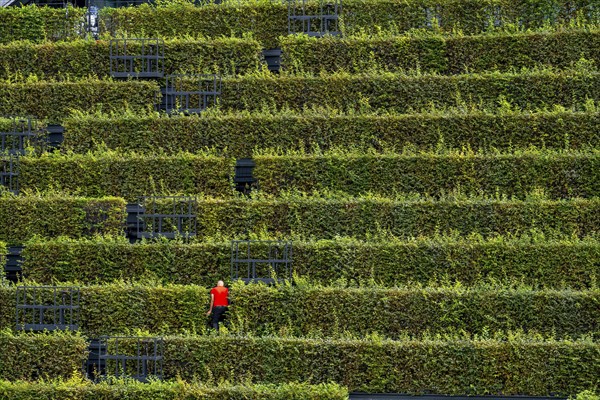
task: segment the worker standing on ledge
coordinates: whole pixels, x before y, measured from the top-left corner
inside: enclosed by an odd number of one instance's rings
[[[229,295],[229,290],[225,287],[223,281],[220,280],[217,282],[217,286],[211,289],[210,294],[211,298],[209,311],[207,313],[208,317],[212,312],[212,320],[211,325],[215,330],[219,331],[219,321],[223,315],[227,310],[229,303],[228,297]]]

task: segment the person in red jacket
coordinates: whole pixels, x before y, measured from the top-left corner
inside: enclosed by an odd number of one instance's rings
[[[229,303],[228,298],[229,294],[229,290],[224,286],[224,282],[220,280],[217,282],[217,286],[210,290],[210,294],[211,298],[209,311],[207,312],[207,316],[212,314],[212,318],[211,325],[215,330],[219,331],[219,321],[223,315],[227,310]]]

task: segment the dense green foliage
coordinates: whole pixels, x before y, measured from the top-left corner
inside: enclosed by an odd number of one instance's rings
[[[20,40],[28,40],[36,42],[48,40],[56,40],[71,39],[78,36],[82,26],[83,18],[86,10],[82,8],[67,7],[68,9],[62,8],[40,7],[33,5],[22,7],[0,7],[0,43],[8,43]]]
[[[442,144],[450,148],[468,147],[475,150],[492,148],[503,149],[514,147],[578,148],[592,146],[600,141],[600,136],[596,127],[600,125],[600,113],[594,111],[576,112],[562,111],[517,112],[495,114],[478,111],[438,113],[418,113],[399,115],[385,115],[363,114],[345,115],[333,112],[305,113],[293,113],[209,114],[198,117],[166,118],[157,114],[145,116],[130,114],[110,116],[105,114],[79,115],[65,119],[65,148],[77,152],[93,150],[101,143],[108,147],[147,153],[159,150],[171,153],[186,151],[197,152],[209,146],[234,157],[247,157],[253,154],[256,148],[274,148],[312,152],[317,145],[322,151],[334,147],[402,149],[405,145],[431,150]]]
[[[311,383],[334,382],[347,386],[350,391],[405,393],[421,393],[426,392],[479,395],[488,394],[566,395],[597,386],[600,375],[600,344],[590,341],[543,341],[528,337],[512,337],[502,340],[485,339],[471,340],[464,338],[414,341],[358,340],[253,338],[249,337],[222,337],[212,338],[187,336],[165,338],[165,374],[169,377],[180,376],[184,378],[245,380],[250,378],[255,382],[290,382],[298,381]]]
[[[432,1],[414,0],[373,0],[369,1],[347,0],[342,3],[341,27],[345,35],[365,32],[374,33],[389,29],[399,32],[417,29],[423,29],[448,32],[458,30],[471,34],[495,29],[494,24],[507,25],[513,24],[525,28],[537,28],[552,23],[564,24],[577,18],[581,22],[598,22],[597,5],[595,1],[537,0],[436,0]],[[151,34],[160,36],[201,35],[207,36],[238,35],[251,31],[265,48],[277,47],[278,37],[288,34],[287,7],[285,3],[261,1],[241,1],[195,7],[178,2],[157,8],[146,7],[110,9],[103,10],[103,31],[116,32],[125,31],[131,34]],[[308,2],[307,12],[316,12],[317,2]]]
[[[100,198],[69,197],[58,195],[39,196],[35,195],[28,196],[8,196],[0,197],[0,240],[13,244],[21,243],[31,238],[35,235],[46,237],[66,236],[76,238],[98,234],[113,235],[119,235],[123,232],[125,217],[125,203],[123,199],[110,197]]]
[[[237,334],[266,335],[318,336],[336,337],[347,335],[362,337],[369,334],[376,334],[391,338],[399,338],[407,334],[467,332],[473,334],[519,329],[562,337],[600,334],[600,315],[597,311],[600,295],[599,289],[586,291],[513,289],[505,287],[483,287],[467,289],[462,287],[381,289],[377,288],[350,289],[346,288],[294,287],[269,288],[261,285],[236,285],[231,292],[230,331]],[[207,326],[208,289],[196,286],[150,286],[121,284],[81,287],[79,328],[87,335],[93,337],[104,334],[124,334],[138,329],[156,334],[168,334],[205,331]],[[2,289],[3,296],[0,321],[8,323],[2,327],[12,327],[14,323],[14,289]]]
[[[289,196],[277,199],[255,199],[207,200],[199,201],[197,209],[199,232],[199,238],[220,235],[245,237],[250,233],[267,233],[283,237],[290,236],[329,239],[339,236],[352,236],[358,238],[365,238],[385,232],[401,237],[429,235],[448,232],[452,230],[464,235],[475,232],[488,236],[509,233],[523,233],[535,228],[545,233],[589,235],[600,231],[600,199],[561,201],[540,200],[532,198],[525,201],[480,199],[476,200],[447,200],[435,201],[423,198],[397,200],[386,198],[350,198]]]
[[[106,80],[87,79],[75,81],[41,81],[33,80],[26,82],[0,82],[0,96],[3,100],[0,104],[0,115],[30,115],[53,122],[60,122],[73,110],[77,110],[91,112],[101,110],[108,112],[122,112],[124,108],[140,111],[154,108],[154,104],[160,99],[160,90],[156,82],[144,81],[124,81],[120,82]]]
[[[20,161],[20,171],[19,182],[21,190],[41,191],[58,189],[63,193],[94,197],[111,196],[119,196],[135,202],[139,196],[153,195],[202,194],[227,197],[233,194],[232,182],[235,160],[222,157],[185,153],[174,156],[155,155],[150,157],[134,154],[121,154],[113,152],[105,152],[97,154],[74,155],[46,154],[40,157],[23,157]]]
[[[67,378],[80,371],[83,362],[87,356],[87,341],[81,336],[67,333],[39,334],[12,334],[7,331],[0,331],[0,380],[34,380],[42,378]],[[4,394],[0,387],[0,395]]]
[[[492,240],[445,238],[423,239],[407,241],[383,239],[368,242],[346,239],[293,242],[294,272],[305,279],[327,285],[340,279],[353,283],[374,282],[383,286],[406,285],[416,282],[424,284],[435,282],[458,281],[468,286],[489,281],[510,283],[515,280],[531,286],[585,288],[591,287],[600,275],[600,245],[596,239],[579,240],[575,239],[555,241],[542,236],[537,239],[525,237],[517,239],[498,237]],[[50,284],[54,281],[76,281],[88,283],[103,283],[121,279],[153,278],[164,283],[211,285],[230,276],[231,243],[208,241],[190,244],[167,242],[149,242],[132,245],[123,238],[119,240],[95,238],[74,240],[64,239],[28,241],[23,251],[25,276],[33,281]]]
[[[478,36],[458,36],[446,37],[439,35],[412,36],[352,37],[342,39],[334,37],[317,38],[304,36],[289,36],[281,39],[281,46],[283,53],[282,65],[288,70],[317,73],[321,71],[331,71],[343,70],[360,73],[370,69],[403,70],[417,69],[424,72],[434,72],[446,74],[469,73],[493,70],[506,70],[539,66],[569,67],[583,58],[592,61],[599,61],[600,31],[593,30],[565,31],[510,34],[490,34]]]
[[[564,153],[532,151],[513,154],[484,155],[480,154],[452,152],[448,153],[369,154],[355,152],[347,153],[342,151],[315,155],[267,155],[255,157],[256,167],[253,174],[262,191],[275,194],[288,190],[307,192],[330,190],[359,195],[371,192],[386,195],[411,192],[438,196],[458,189],[471,194],[484,193],[490,195],[496,193],[523,198],[534,189],[543,189],[550,198],[593,197],[600,195],[600,153]]]
[[[337,110],[369,112],[375,110],[399,113],[436,107],[440,108],[458,106],[465,107],[473,103],[500,110],[507,106],[519,109],[533,109],[546,106],[561,105],[569,108],[584,104],[587,100],[600,101],[600,73],[582,70],[578,72],[542,70],[516,73],[489,73],[446,76],[438,75],[407,75],[377,72],[361,74],[340,73],[328,75],[310,76],[257,74],[224,80],[220,105],[225,110],[237,110],[290,109],[299,111],[313,107],[329,107]]]
[[[92,76],[101,78],[110,76],[110,43],[106,40],[78,40],[66,42],[35,44],[28,42],[14,42],[0,46],[0,79],[10,78],[16,75],[24,76],[33,75],[47,79],[61,77],[82,78]],[[200,39],[171,39],[165,41],[164,52],[164,75],[178,73],[218,73],[222,75],[255,71],[259,65],[261,48],[259,43],[251,39],[221,38],[212,40]],[[134,42],[127,42],[130,54],[134,54],[141,47]]]
[[[241,399],[264,400],[343,400],[348,399],[348,393],[346,389],[334,384],[309,385],[296,383],[275,385],[252,385],[236,386],[228,385],[210,386],[193,383],[152,381],[148,383],[141,383],[134,381],[129,381],[92,384],[88,382],[39,382],[33,383],[0,381],[0,394],[14,400],[66,399],[75,400],[120,400],[125,397],[129,400],[179,400],[183,398],[202,400],[237,400]]]

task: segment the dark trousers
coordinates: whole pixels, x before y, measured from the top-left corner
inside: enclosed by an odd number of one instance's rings
[[[227,310],[227,306],[217,306],[213,308],[211,325],[215,330],[219,331],[219,321],[223,319],[224,315],[224,314]]]

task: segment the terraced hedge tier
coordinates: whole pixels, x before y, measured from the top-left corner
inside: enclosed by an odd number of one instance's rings
[[[230,331],[237,334],[339,337],[346,334],[361,337],[372,333],[397,340],[405,335],[421,335],[427,332],[439,334],[462,332],[477,334],[515,329],[563,337],[578,337],[584,335],[597,335],[600,330],[600,316],[597,311],[600,295],[599,289],[585,291],[512,289],[498,286],[466,289],[459,286],[446,288],[356,289],[308,287],[282,287],[277,289],[254,285],[236,285],[231,289]],[[168,286],[164,287],[118,284],[81,287],[79,326],[83,333],[92,337],[105,334],[122,334],[138,329],[154,333],[168,334],[207,331],[208,289],[196,286]],[[14,327],[15,293],[13,288],[2,289],[2,320],[7,328]],[[327,304],[325,314],[322,308]]]
[[[152,194],[174,195],[179,193],[192,194],[205,194],[218,197],[233,196],[233,179],[235,159],[205,155],[183,154],[172,156],[157,155],[147,156],[109,152],[96,154],[74,155],[46,154],[40,157],[23,157],[20,161],[19,185],[22,190],[41,191],[60,189],[62,193],[76,193],[80,195],[93,197],[112,196],[125,197],[129,202],[137,201],[137,197]]]
[[[462,36],[448,37],[440,35],[416,36],[349,37],[341,38],[330,36],[323,38],[300,36],[288,36],[281,39],[283,54],[282,65],[286,70],[318,73],[322,71],[330,72],[344,70],[359,73],[376,68],[391,70],[416,70],[446,74],[469,73],[496,70],[505,71],[514,68],[528,68],[539,66],[569,67],[583,58],[596,61],[600,60],[598,49],[600,40],[600,31],[588,30],[560,31],[511,34],[491,34],[476,36]]]
[[[433,151],[441,143],[450,148],[469,147],[474,150],[494,148],[501,149],[535,146],[550,148],[577,148],[593,146],[600,142],[600,113],[593,111],[576,112],[556,111],[517,112],[496,114],[479,111],[460,113],[454,112],[397,114],[387,115],[359,114],[347,115],[332,112],[306,113],[285,113],[275,114],[258,112],[249,114],[231,113],[217,115],[208,113],[200,117],[167,118],[156,115],[137,115],[130,113],[111,116],[105,114],[79,115],[63,120],[66,128],[64,145],[66,149],[81,153],[96,149],[101,142],[105,147],[149,153],[159,150],[169,153],[184,151],[197,152],[207,147],[213,147],[220,153],[240,158],[252,156],[256,148],[274,148],[312,152],[317,144],[322,151],[334,146],[349,148],[402,149],[405,145]]]
[[[457,29],[470,34],[494,28],[490,25],[514,24],[528,29],[552,24],[565,24],[576,17],[583,22],[599,21],[594,2],[586,1],[569,2],[562,0],[550,2],[542,0],[529,1],[519,0],[488,0],[484,1],[440,0],[430,2],[419,0],[404,1],[396,0],[375,0],[367,1],[349,0],[343,2],[342,27],[345,34],[360,32],[376,32],[387,29],[401,32],[417,28],[449,32]],[[173,4],[155,9],[147,6],[132,8],[102,9],[102,30],[111,32],[126,31],[132,34],[151,34],[160,36],[203,35],[209,37],[228,36],[232,34],[240,35],[250,30],[265,48],[277,47],[277,38],[288,34],[287,16],[288,12],[286,4],[275,2],[233,2],[219,5],[212,4],[200,7],[178,4]],[[317,9],[317,2],[308,3],[308,13]]]
[[[0,46],[0,79],[7,79],[17,74],[24,76],[33,75],[47,79],[63,76],[74,78],[94,76],[101,78],[108,77],[110,73],[110,40],[76,40],[67,42],[34,44],[20,41]],[[254,71],[258,68],[260,61],[261,44],[252,39],[221,38],[212,40],[204,39],[165,39],[164,54],[164,74],[183,73],[218,73],[222,75],[242,73]],[[136,54],[140,46],[134,42],[128,42],[127,46],[131,54]]]
[[[582,289],[592,287],[600,273],[600,244],[594,238],[553,240],[542,236],[536,240],[529,237],[511,238],[501,236],[491,240],[472,239],[466,240],[449,237],[442,237],[404,241],[385,239],[367,242],[349,239],[302,241],[293,241],[294,272],[305,279],[323,284],[331,283],[339,279],[362,284],[372,281],[383,286],[405,285],[417,282],[425,284],[443,281],[458,281],[467,286],[489,281],[509,283],[516,281],[535,287],[561,288],[566,287]],[[210,241],[190,244],[176,243],[140,243],[132,245],[124,239],[116,240],[95,238],[89,239],[28,240],[23,251],[25,276],[33,281],[50,284],[54,281],[75,281],[91,283],[109,282],[122,278],[136,280],[147,276],[165,283],[194,284],[210,287],[218,280],[230,277],[231,246],[229,242]]]
[[[399,237],[427,236],[452,231],[464,235],[476,232],[486,236],[510,233],[523,233],[535,228],[544,233],[588,235],[600,231],[600,199],[561,201],[555,201],[530,199],[524,201],[484,200],[447,200],[435,201],[417,198],[408,201],[373,197],[352,199],[290,196],[286,198],[247,200],[240,199],[224,200],[201,200],[197,207],[199,239],[224,234],[230,237],[245,237],[252,233],[267,233],[277,236],[309,237],[327,239],[343,236],[363,238],[386,232]]]
[[[349,391],[405,393],[437,393],[482,395],[486,394],[569,395],[597,385],[600,374],[598,359],[600,355],[600,344],[587,340],[565,341],[543,340],[518,336],[505,340],[483,339],[437,339],[418,341],[354,340],[215,337],[210,338],[187,336],[165,338],[165,372],[167,378],[179,375],[185,379],[196,377],[202,381],[209,378],[242,380],[251,379],[256,382],[334,382],[348,387]]]
[[[40,7],[32,5],[20,7],[4,7],[0,8],[0,43],[7,43],[20,40],[28,40],[36,42],[47,40],[57,40],[70,39],[79,35],[78,31],[80,31],[86,10],[82,8],[69,7],[68,11],[63,8]]]
[[[505,109],[507,104],[510,108],[531,109],[553,105],[561,105],[568,108],[575,107],[591,100],[600,101],[600,73],[567,71],[559,72],[544,70],[518,73],[492,73],[445,76],[437,75],[405,75],[388,73],[354,74],[341,73],[328,75],[311,76],[256,74],[224,80],[220,104],[223,110],[238,110],[259,111],[269,108],[273,110],[289,109],[299,111],[313,107],[329,107],[337,110],[357,112],[368,112],[375,110],[402,113],[425,109],[461,106],[469,108],[468,104],[476,104],[493,109]]]
[[[0,333],[0,380],[28,380],[64,378],[70,378],[74,372],[79,372],[84,361],[87,357],[87,342],[84,337],[74,334],[56,332],[52,334],[39,333],[33,334],[13,334],[5,330]],[[6,395],[1,388],[3,384],[0,384],[0,393]]]
[[[255,157],[256,167],[253,173],[262,191],[275,194],[288,190],[306,192],[329,190],[345,192],[354,195],[373,193],[388,195],[413,192],[437,196],[460,189],[467,193],[484,193],[490,195],[498,192],[513,197],[524,198],[536,188],[542,188],[550,198],[593,197],[600,195],[600,152],[582,153],[562,153],[537,151],[489,155],[466,153],[445,153],[370,154],[340,151],[318,155],[267,155]]]
[[[91,399],[100,400],[115,400],[122,399],[124,395],[129,400],[175,400],[183,397],[207,400],[232,400],[236,399],[271,400],[348,400],[348,393],[346,389],[340,386],[333,384],[310,385],[299,383],[272,385],[246,385],[242,386],[222,385],[212,387],[193,383],[153,381],[149,383],[130,382],[114,383],[103,383],[94,384],[90,382],[72,383],[74,382],[62,383],[16,382],[0,381],[0,392],[14,400],[37,400],[41,398],[55,399],[64,398],[75,400]]]
[[[41,119],[47,119],[51,122],[59,122],[74,110],[91,112],[101,110],[108,112],[122,112],[126,108],[136,111],[154,109],[154,104],[160,100],[160,90],[157,83],[148,81],[122,81],[118,82],[108,80],[86,79],[75,81],[33,81],[20,83],[12,82],[0,82],[0,96],[3,100],[0,104],[0,114],[7,115],[31,115]]]
[[[122,234],[125,220],[125,201],[120,198],[98,198],[70,197],[53,195],[45,196],[30,195],[28,196],[8,196],[0,197],[0,239],[11,244],[19,244],[37,235],[44,237],[51,237],[64,236],[76,238],[98,234],[113,235]]]

